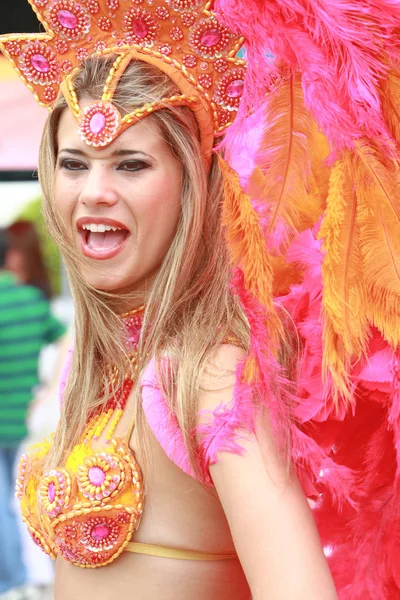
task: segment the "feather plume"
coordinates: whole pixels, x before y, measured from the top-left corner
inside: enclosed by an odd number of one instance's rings
[[[396,348],[400,343],[400,175],[397,167],[383,162],[375,149],[370,145],[357,144],[352,160],[355,182],[357,200],[359,207],[357,218],[360,230],[359,243],[363,258],[363,277],[368,300],[365,310],[372,324],[378,327],[387,341]]]
[[[241,187],[237,173],[219,156],[219,162],[224,182],[224,197],[222,215],[228,249],[233,267],[238,267],[243,271],[244,288],[263,305],[269,314],[270,332],[272,337],[279,336],[281,331],[281,325],[275,313],[273,305],[273,273],[272,264],[266,246],[258,215],[251,203],[250,198],[246,195]]]
[[[380,96],[382,107],[382,111],[389,129],[391,135],[398,145],[400,144],[400,105],[399,101],[400,97],[400,71],[391,70],[386,79],[382,80],[380,87]]]
[[[344,156],[332,168],[326,214],[318,236],[323,240],[323,247],[325,254],[322,271],[324,288],[323,299],[324,325],[324,368],[331,373],[338,392],[344,397],[348,397],[349,384],[348,375],[351,359],[358,359],[365,353],[368,336],[368,323],[366,315],[367,301],[363,284],[363,263],[360,248],[360,228],[357,222],[357,204],[351,178],[351,164],[350,153],[345,152]]]
[[[319,217],[322,211],[320,194],[313,178],[312,166],[317,162],[320,169],[329,152],[326,142],[319,134],[315,121],[305,107],[300,76],[289,76],[281,81],[268,95],[263,136],[260,142],[256,160],[257,168],[250,180],[248,188],[249,195],[256,199],[255,205],[261,217],[266,240],[268,247],[276,252],[285,247],[295,232],[304,230],[313,224]]]

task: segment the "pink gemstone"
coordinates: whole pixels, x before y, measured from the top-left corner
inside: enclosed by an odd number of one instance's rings
[[[131,26],[133,34],[137,37],[141,39],[145,38],[147,35],[149,30],[148,26],[142,18],[138,18],[138,19],[132,21]]]
[[[106,118],[104,114],[103,114],[99,112],[93,115],[90,120],[89,126],[90,130],[93,134],[98,134],[102,132],[104,130],[106,122]]]
[[[95,525],[92,529],[90,534],[92,538],[96,540],[96,541],[100,541],[103,540],[109,536],[110,532],[110,530],[108,526],[103,523],[102,523]]]
[[[50,69],[50,64],[48,60],[41,54],[34,54],[31,59],[31,63],[35,70],[41,73],[45,73],[49,71]]]
[[[221,32],[214,28],[213,29],[209,29],[203,32],[201,36],[200,35],[200,40],[203,45],[207,47],[211,47],[217,44],[221,41],[222,37],[222,36]]]
[[[227,95],[231,98],[237,98],[241,96],[242,95],[244,82],[241,80],[233,80],[227,87],[226,91]]]
[[[57,15],[57,18],[60,24],[64,27],[71,30],[75,28],[78,24],[78,18],[71,12],[67,10],[60,10]]]
[[[50,482],[49,486],[48,487],[48,497],[50,502],[53,503],[55,499],[56,493],[56,487],[54,483],[55,482]]]
[[[104,472],[101,468],[97,467],[91,467],[89,470],[88,474],[90,482],[95,486],[100,486],[104,483],[106,476]]]

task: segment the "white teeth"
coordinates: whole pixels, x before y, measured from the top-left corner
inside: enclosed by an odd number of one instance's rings
[[[103,233],[107,231],[113,231],[122,230],[122,228],[115,227],[103,224],[84,224],[83,226],[82,224],[82,229],[87,230],[93,232],[98,232]]]

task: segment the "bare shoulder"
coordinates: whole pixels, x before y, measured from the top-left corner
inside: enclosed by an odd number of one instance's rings
[[[246,358],[247,354],[245,350],[237,345],[229,343],[217,345],[210,355],[199,378],[199,410],[205,409],[212,410],[220,405],[231,401],[236,379],[236,373],[238,365]]]

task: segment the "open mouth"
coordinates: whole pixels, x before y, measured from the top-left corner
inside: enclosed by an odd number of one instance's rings
[[[129,235],[129,231],[122,224],[116,223],[111,224],[106,222],[98,223],[94,223],[85,219],[86,222],[77,223],[79,236],[80,236],[82,250],[85,255],[91,258],[104,259],[114,257],[122,248],[126,240]]]

